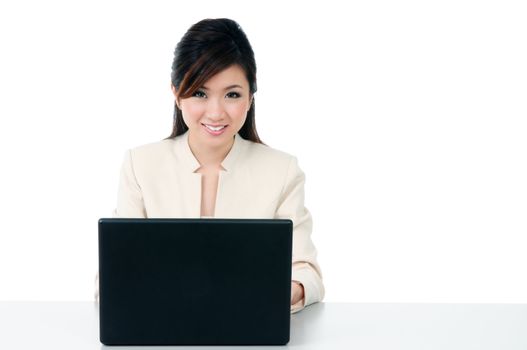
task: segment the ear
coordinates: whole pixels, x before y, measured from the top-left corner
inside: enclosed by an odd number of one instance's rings
[[[181,109],[180,106],[179,101],[179,97],[178,97],[176,88],[171,84],[171,89],[173,93],[175,98],[175,102],[178,108]]]
[[[249,102],[249,106],[247,112],[249,111],[252,106],[254,97],[254,94],[251,94],[250,97]]]

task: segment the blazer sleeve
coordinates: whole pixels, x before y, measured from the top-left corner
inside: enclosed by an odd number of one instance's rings
[[[125,153],[123,162],[121,167],[118,191],[117,205],[112,214],[112,217],[117,218],[146,218],[146,212],[140,187],[138,184],[135,174],[132,155],[132,151],[128,149]],[[97,271],[95,278],[95,290],[94,294],[95,302],[99,302],[99,275]]]
[[[325,293],[325,289],[323,283],[321,270],[317,260],[317,251],[311,239],[312,227],[312,218],[310,213],[304,205],[304,191],[305,175],[300,168],[296,157],[292,156],[288,168],[284,186],[282,192],[277,209],[276,218],[291,219],[293,222],[293,241],[292,264],[292,280],[300,282],[304,288],[304,299],[300,301],[291,307],[291,312],[294,313],[303,309],[304,307],[322,300]]]
[[[132,150],[128,150],[125,154],[120,173],[120,178],[118,190],[117,205],[113,212],[113,217],[118,218],[146,218],[146,212],[141,189],[137,181],[136,174],[134,169],[133,156]]]

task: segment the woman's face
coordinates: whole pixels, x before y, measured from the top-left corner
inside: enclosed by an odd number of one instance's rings
[[[212,77],[190,97],[177,100],[178,106],[182,111],[183,119],[193,140],[201,145],[205,145],[214,147],[223,146],[231,142],[235,134],[240,130],[244,123],[252,101],[252,97],[249,91],[249,85],[243,69],[237,65],[233,65]],[[172,87],[174,93],[176,88]]]

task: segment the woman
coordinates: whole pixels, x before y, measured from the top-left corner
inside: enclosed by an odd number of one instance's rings
[[[304,174],[298,165],[295,157],[264,145],[257,133],[255,122],[256,65],[252,48],[245,34],[237,23],[229,19],[207,19],[194,24],[186,33],[176,47],[172,69],[172,89],[175,99],[175,110],[172,134],[164,140],[135,148],[126,152],[121,172],[117,206],[113,217],[242,218],[280,218],[293,220],[293,258],[291,311],[296,312],[308,305],[323,300],[324,290],[320,269],[316,259],[316,250],[311,240],[312,221],[310,213],[304,206]]]

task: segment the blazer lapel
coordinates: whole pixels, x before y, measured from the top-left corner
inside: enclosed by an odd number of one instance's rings
[[[201,174],[194,172],[200,168],[200,164],[192,153],[188,143],[188,131],[175,139],[174,154],[178,161],[175,166],[179,167],[175,171],[176,176],[171,181],[174,185],[174,195],[178,199],[175,199],[181,211],[174,216],[186,218],[199,218],[201,210]]]
[[[242,155],[246,148],[248,141],[244,140],[239,134],[236,134],[233,145],[231,149],[221,164],[223,168],[219,173],[218,185],[215,208],[215,217],[220,218],[233,218],[240,217],[240,206],[243,206],[244,201],[241,201],[240,195],[245,182],[245,175],[241,161],[243,157]]]
[[[223,168],[220,170],[219,175],[214,217],[219,218],[232,218],[240,216],[240,204],[244,203],[239,197],[241,193],[239,186],[246,182],[245,175],[243,168],[239,162],[240,156],[246,148],[248,141],[243,139],[239,134],[235,134],[233,146],[221,164]],[[201,213],[201,178],[202,174],[194,172],[200,168],[200,164],[192,152],[188,143],[188,137],[189,133],[188,131],[175,139],[175,154],[184,168],[177,171],[180,176],[181,183],[177,184],[179,194],[184,217],[195,218],[199,218]]]

